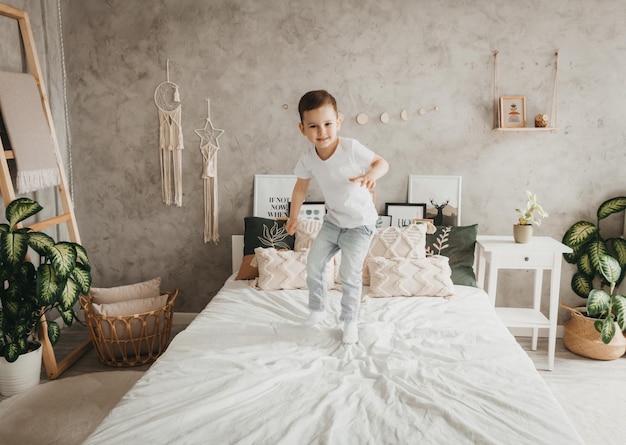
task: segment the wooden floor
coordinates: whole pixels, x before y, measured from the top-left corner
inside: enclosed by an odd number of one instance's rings
[[[56,379],[60,379],[83,374],[95,372],[103,372],[117,370],[145,371],[149,368],[151,364],[131,367],[117,367],[105,365],[98,360],[97,354],[95,349],[92,346],[87,353],[80,358]],[[68,354],[75,349],[85,341],[90,338],[88,330],[85,326],[74,323],[73,327],[64,328],[61,334],[60,341],[54,346],[55,356],[58,363]],[[172,328],[172,338],[181,331],[185,329],[186,325],[173,323]],[[42,366],[41,378],[43,382],[48,380],[47,374],[44,366]]]

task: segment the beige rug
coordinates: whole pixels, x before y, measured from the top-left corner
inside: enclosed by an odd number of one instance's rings
[[[93,373],[51,381],[44,381],[36,387],[0,402],[0,444],[18,444],[23,445],[38,444],[62,444],[66,445],[81,444],[135,382],[142,376],[143,372],[125,370]]]

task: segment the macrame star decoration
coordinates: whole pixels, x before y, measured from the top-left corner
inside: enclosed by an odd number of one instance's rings
[[[204,236],[204,242],[217,244],[219,240],[218,223],[218,199],[217,176],[217,154],[219,147],[218,137],[225,132],[224,130],[214,128],[210,118],[210,102],[207,98],[207,108],[208,113],[204,128],[194,130],[197,135],[201,138],[200,145],[200,149],[203,159],[202,176],[204,183],[205,213]]]
[[[195,133],[201,138],[200,147],[209,144],[219,149],[219,143],[217,139],[220,135],[224,133],[224,130],[214,128],[212,122],[207,117],[205,127],[202,129],[194,129]]]

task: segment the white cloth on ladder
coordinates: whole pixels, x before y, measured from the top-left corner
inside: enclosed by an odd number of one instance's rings
[[[26,73],[0,72],[0,108],[10,144],[15,158],[17,175],[16,180],[16,190],[18,194],[22,194],[57,185],[60,181],[60,176],[52,133],[44,111],[44,106],[34,76]]]

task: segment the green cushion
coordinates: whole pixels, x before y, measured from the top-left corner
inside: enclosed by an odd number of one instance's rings
[[[254,249],[261,247],[265,248],[272,247],[278,250],[294,250],[295,236],[287,234],[285,228],[286,220],[277,220],[258,217],[246,217],[244,220],[244,255],[249,255],[254,254]]]
[[[454,284],[471,286],[476,287],[476,278],[473,270],[475,246],[478,229],[478,224],[468,226],[436,226],[437,230],[434,234],[428,234],[426,240],[426,251],[427,255],[442,255],[448,257],[450,266],[452,270],[452,280]]]

